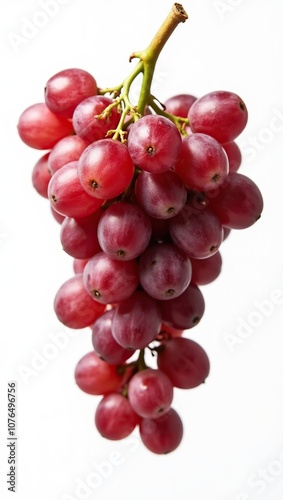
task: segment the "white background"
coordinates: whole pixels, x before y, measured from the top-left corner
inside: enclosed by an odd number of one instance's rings
[[[128,62],[129,54],[146,46],[172,6],[171,0],[153,2],[77,0],[55,2],[57,11],[42,18],[44,0],[1,2],[1,125],[0,298],[1,313],[0,412],[0,497],[6,499],[13,497],[7,490],[7,381],[16,380],[18,392],[17,498],[24,500],[136,499],[223,500],[281,500],[283,496],[283,361],[282,319],[283,275],[282,252],[282,145],[283,131],[282,62],[282,2],[278,0],[188,0],[184,4],[190,19],[178,27],[160,57],[154,82],[154,92],[161,101],[177,93],[190,93],[200,96],[212,90],[226,89],[238,93],[246,103],[249,111],[249,123],[239,139],[244,159],[241,172],[251,177],[260,186],[266,204],[262,217],[252,228],[233,232],[222,248],[223,272],[215,283],[202,288],[206,302],[206,312],[200,324],[186,335],[196,340],[207,350],[211,361],[211,374],[203,386],[191,391],[175,391],[174,406],[182,417],[185,429],[184,439],[178,450],[167,456],[153,455],[144,448],[136,433],[123,442],[104,441],[94,428],[93,417],[99,399],[80,392],[74,382],[73,374],[76,363],[91,347],[90,330],[70,332],[58,322],[53,311],[53,298],[60,285],[72,275],[72,259],[62,252],[59,239],[59,226],[50,214],[48,201],[37,195],[31,184],[31,171],[41,152],[26,147],[19,139],[16,128],[19,114],[31,104],[42,101],[45,82],[58,71],[70,67],[80,67],[92,72],[101,87],[117,85],[133,67]],[[15,35],[22,36],[26,21],[45,25],[30,31],[30,38],[18,38],[19,44],[13,43]],[[54,337],[66,343],[56,348]]]

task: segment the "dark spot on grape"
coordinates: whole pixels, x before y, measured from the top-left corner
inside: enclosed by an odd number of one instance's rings
[[[58,202],[57,201],[57,199],[55,195],[51,195],[51,201],[54,203]]]
[[[94,180],[92,180],[90,181],[90,185],[93,189],[97,189],[99,187],[98,183]]]
[[[260,214],[256,217],[255,221],[259,220],[261,218],[261,214]]]
[[[243,102],[241,100],[239,103],[240,108],[244,111],[245,110],[245,106]]]
[[[101,296],[100,292],[97,290],[92,290],[91,293],[95,298],[100,298]]]
[[[154,260],[150,263],[153,265],[155,265],[157,261],[155,260]]]
[[[153,146],[148,146],[146,150],[147,154],[152,157],[155,154],[156,150]]]
[[[218,182],[219,181],[221,176],[219,176],[221,175],[217,173],[212,177],[212,181],[214,182]]]
[[[214,252],[212,251],[216,250],[217,246],[216,245],[212,245],[209,250],[211,251],[209,252]]]
[[[165,293],[166,296],[173,296],[175,294],[175,290],[173,289],[168,289]]]
[[[162,407],[158,409],[158,413],[160,414],[164,412],[164,407]]]
[[[125,251],[120,249],[120,250],[117,251],[117,255],[120,257],[125,257],[126,256],[126,252]]]
[[[169,207],[167,211],[167,213],[171,214],[175,212],[175,211],[174,207]]]
[[[198,316],[197,316],[193,318],[192,323],[195,325],[199,323],[200,319]]]

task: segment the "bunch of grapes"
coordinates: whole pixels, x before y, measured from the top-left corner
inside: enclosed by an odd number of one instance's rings
[[[66,326],[74,329],[91,328],[93,349],[79,360],[75,369],[75,380],[79,388],[87,394],[102,396],[95,413],[95,425],[102,436],[112,440],[124,439],[138,426],[142,442],[151,451],[158,454],[174,451],[182,440],[183,428],[181,418],[172,406],[174,388],[191,389],[203,383],[210,371],[209,358],[201,345],[183,335],[198,324],[204,314],[205,304],[200,287],[215,280],[220,275],[222,260],[219,247],[232,229],[245,229],[257,221],[263,209],[263,200],[260,190],[250,178],[238,172],[242,155],[235,141],[246,125],[248,116],[246,106],[240,96],[228,91],[214,91],[198,98],[189,94],[175,95],[162,104],[151,95],[147,77],[153,65],[149,50],[131,55],[140,59],[137,68],[119,87],[100,89],[94,77],[85,70],[74,68],[61,71],[50,78],[45,87],[45,102],[32,105],[20,115],[18,127],[20,137],[30,147],[46,151],[33,168],[32,182],[38,193],[49,200],[52,213],[61,226],[60,236],[62,247],[73,259],[74,275],[60,287],[55,297],[54,310],[59,320]],[[139,103],[133,105],[129,98],[130,85],[141,71],[146,81],[142,86]],[[175,4],[174,8],[181,16],[186,17],[182,6]]]

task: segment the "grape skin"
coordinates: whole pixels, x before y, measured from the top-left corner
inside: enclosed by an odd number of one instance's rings
[[[85,289],[83,283],[82,274],[77,274],[61,285],[54,298],[54,309],[59,321],[69,328],[78,329],[84,328],[90,325],[104,312],[105,306],[104,306],[93,301]]]
[[[177,297],[183,293],[191,281],[192,270],[191,261],[174,245],[169,243],[150,245],[142,255],[139,261],[139,271],[140,283],[145,291],[154,298],[160,300],[170,300],[174,297]]]
[[[147,247],[150,241],[151,235],[151,223],[147,214],[136,204],[131,204],[123,202],[113,204],[105,210],[99,222],[97,232],[98,240],[103,251],[111,258],[121,260],[131,260],[139,256]]]
[[[49,153],[44,154],[36,163],[33,168],[32,175],[32,182],[33,186],[40,195],[45,198],[48,198],[48,185],[51,178],[51,174],[48,167],[48,163]]]
[[[149,172],[156,173],[165,172],[174,166],[179,156],[182,142],[181,136],[176,126],[167,118],[157,115],[146,115],[141,118],[131,126],[128,139],[128,146],[129,152],[135,164],[140,168]]]
[[[157,418],[169,411],[173,398],[173,386],[170,380],[163,371],[149,368],[134,374],[129,383],[128,388],[128,395],[129,401],[132,407],[137,414],[144,418]]]
[[[102,252],[99,252],[91,258],[85,266],[83,274],[84,286],[93,299],[103,304],[110,304],[122,301],[130,297],[136,289],[138,285],[138,267],[135,260],[127,261],[116,260],[112,259]]]
[[[92,330],[92,342],[94,349],[97,353],[102,358],[106,361],[111,364],[121,364],[123,363],[134,354],[134,350],[124,348],[119,344],[115,340],[112,333],[112,325],[113,317],[115,313],[115,308],[105,312],[97,319],[93,325]]]
[[[248,114],[246,106],[242,99],[236,93],[225,91],[213,91],[196,100],[192,105],[189,111],[188,116],[191,129],[193,133],[199,132],[207,134],[223,144],[233,141],[244,129],[247,123],[248,118]]]
[[[151,452],[158,454],[166,454],[172,452],[180,445],[183,435],[183,425],[181,419],[176,411],[172,407],[168,412],[157,419],[149,418],[142,419],[140,426],[140,436],[143,443]]]
[[[75,380],[79,388],[84,392],[91,395],[104,395],[119,390],[119,389],[123,383],[123,375],[119,375],[116,365],[111,365],[100,358],[94,351],[90,351],[80,359],[75,368]]]
[[[69,68],[71,69],[66,69],[59,72],[54,75],[47,81],[45,89],[45,101],[50,110],[63,116],[68,118],[72,118],[73,113],[77,105],[84,99],[97,93],[97,86],[96,81],[92,75],[86,71],[76,68]]]
[[[58,141],[64,137],[73,133],[73,126],[71,122],[65,118],[58,115],[49,110],[45,103],[37,103],[27,108],[20,116],[18,124],[18,132],[21,139],[26,145],[35,149],[44,150],[53,148]]]
[[[159,369],[166,373],[170,379],[174,387],[185,389],[192,389],[203,383],[209,374],[210,368],[210,364],[209,359],[204,349],[197,343],[190,339],[182,337],[172,338],[162,345],[162,349],[159,351],[157,363]]]
[[[109,139],[103,139],[93,143],[85,149],[80,158],[78,164],[78,173],[79,179],[83,188],[89,195],[102,200],[113,198],[121,194],[128,186],[134,174],[134,164],[129,154],[128,149],[123,143]],[[123,169],[120,168],[123,164]]]
[[[95,425],[100,434],[107,439],[112,440],[118,440],[123,439],[130,435],[134,429],[139,423],[140,419],[131,406],[127,398],[117,393],[112,393],[103,397],[103,398],[98,405],[95,414]]]

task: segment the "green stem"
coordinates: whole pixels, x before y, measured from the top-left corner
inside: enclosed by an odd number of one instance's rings
[[[155,68],[157,60],[164,46],[180,22],[185,22],[188,18],[188,16],[181,4],[175,3],[164,21],[148,46],[143,52],[132,56],[133,57],[139,57],[144,66],[143,75],[144,73],[141,91],[137,107],[138,113],[143,114],[146,105],[149,99],[151,86]]]
[[[151,94],[151,87],[155,68],[157,60],[161,51],[179,23],[184,22],[189,18],[181,4],[175,3],[171,10],[147,48],[143,51],[133,53],[130,57],[130,61],[136,57],[140,60],[134,69],[121,85],[105,89],[99,89],[99,94],[103,95],[107,93],[111,94],[116,98],[113,104],[109,105],[103,112],[103,117],[109,115],[113,107],[121,105],[122,109],[121,117],[117,129],[110,131],[108,135],[113,135],[113,139],[120,138],[123,143],[125,140],[125,133],[124,128],[126,128],[129,122],[125,125],[125,121],[128,114],[132,114],[131,121],[135,121],[144,114],[146,105],[153,102],[153,108],[159,114],[165,114],[154,104]],[[137,105],[135,107],[130,101],[129,94],[132,83],[141,72],[143,76],[141,89]],[[178,118],[175,122],[180,129],[184,127]]]

